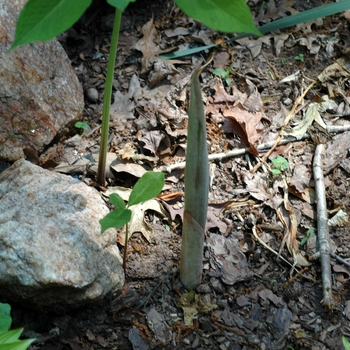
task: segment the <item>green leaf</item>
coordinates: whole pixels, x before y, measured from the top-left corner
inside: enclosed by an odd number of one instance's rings
[[[11,310],[11,306],[8,304],[4,303],[0,303],[0,331],[6,331],[10,328],[12,321],[12,319],[10,314]]]
[[[77,128],[83,129],[87,130],[89,127],[88,123],[84,121],[79,121],[77,122],[73,125]]]
[[[276,168],[272,168],[271,171],[273,175],[277,175],[281,174],[281,171],[280,170]]]
[[[119,210],[114,210],[108,214],[102,219],[100,220],[102,235],[107,229],[112,228],[118,228],[123,226],[128,222],[130,221],[131,217],[131,211],[128,209],[117,209]]]
[[[15,342],[1,345],[1,350],[24,350],[28,349],[28,348],[35,339],[27,339],[25,340],[19,340]]]
[[[287,28],[298,24],[311,21],[320,18],[328,16],[345,11],[350,9],[350,0],[346,0],[335,3],[332,3],[311,9],[291,16],[280,19],[264,25],[258,28],[261,33],[265,34],[269,32]]]
[[[146,172],[136,183],[131,193],[129,198],[128,207],[137,204],[144,202],[153,198],[158,195],[161,191],[164,185],[164,173],[158,172]]]
[[[272,159],[271,160],[275,167],[281,170],[284,170],[290,168],[290,164],[289,163],[284,157],[280,156],[277,157]]]
[[[280,19],[264,25],[258,28],[259,31],[264,34],[274,31],[283,29],[302,23],[314,20],[315,19],[331,15],[345,11],[350,9],[350,1],[346,0],[348,1],[343,1],[329,4],[309,10],[305,11],[301,13]],[[221,44],[216,44],[204,46],[186,50],[173,52],[168,54],[161,55],[160,57],[164,59],[173,59],[191,55],[202,51],[210,49],[216,46],[221,45]],[[227,42],[231,41],[232,42],[246,37],[250,35],[243,33],[227,41]]]
[[[109,198],[109,199],[114,206],[119,209],[126,209],[126,206],[124,201],[122,197],[116,193],[112,193]]]
[[[92,0],[49,0],[29,0],[23,8],[19,16],[16,28],[15,40],[10,49],[12,49],[18,46],[39,41],[43,41],[50,40],[71,27],[81,16],[90,4],[91,4]]]
[[[119,9],[123,12],[129,4],[129,3],[137,1],[135,0],[107,0],[107,1],[110,5]]]
[[[222,69],[218,68],[217,68],[213,70],[213,73],[218,76],[222,78],[226,78],[227,77],[229,73],[226,71]]]
[[[217,31],[229,33],[236,32],[244,32],[261,36],[261,34],[254,24],[250,10],[245,1],[246,0],[175,0],[175,2],[180,9],[188,16],[200,21],[210,28]]]
[[[343,345],[345,349],[346,350],[350,350],[350,344],[348,340],[343,335],[342,338]]]
[[[18,329],[1,332],[0,333],[0,344],[5,344],[14,342],[18,340],[23,330],[23,328]]]

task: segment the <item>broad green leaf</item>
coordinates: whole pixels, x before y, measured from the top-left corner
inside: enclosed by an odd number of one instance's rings
[[[101,231],[102,235],[107,229],[112,228],[118,228],[123,226],[128,222],[130,221],[131,217],[131,211],[128,209],[117,209],[119,210],[114,210],[106,215],[104,218],[99,221],[101,225]]]
[[[131,193],[129,198],[128,207],[151,199],[158,195],[161,191],[164,185],[164,173],[158,172],[146,172],[136,183]]]
[[[109,199],[114,206],[118,209],[126,209],[126,206],[124,201],[123,198],[116,193],[112,193],[109,198]]]
[[[6,331],[10,328],[12,321],[12,319],[10,314],[11,310],[11,306],[8,304],[4,303],[0,303],[0,331]]]
[[[1,332],[0,333],[0,344],[5,344],[17,341],[19,338],[23,330],[23,328],[18,329]]]
[[[129,3],[137,1],[135,0],[107,0],[107,1],[110,5],[119,9],[123,12],[129,4]]]
[[[250,10],[245,1],[246,0],[175,0],[175,2],[180,9],[188,16],[200,21],[210,28],[217,31],[229,33],[236,32],[242,32],[259,35],[260,37],[261,34],[254,24]]]
[[[50,40],[71,27],[81,16],[91,3],[93,0],[29,0],[25,5],[20,13],[16,27],[15,40],[10,49],[12,49],[18,46],[39,41],[45,41]]]
[[[2,344],[0,348],[2,350],[24,350],[28,349],[28,348],[35,339],[27,339],[25,340],[19,340],[15,342],[6,344]]]

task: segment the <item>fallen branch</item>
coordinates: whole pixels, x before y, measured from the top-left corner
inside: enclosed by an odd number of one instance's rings
[[[326,201],[326,197],[322,164],[322,158],[325,148],[325,144],[320,144],[316,146],[313,164],[313,173],[315,182],[315,186],[317,202],[317,232],[318,246],[320,255],[322,274],[322,280],[323,298],[322,303],[330,309],[332,309],[334,304],[332,289],[331,269],[330,260],[331,247],[330,244],[328,222]]]
[[[242,148],[238,149],[234,149],[227,152],[217,153],[208,155],[208,160],[211,161],[219,160],[227,158],[232,157],[238,156],[246,154],[250,152],[249,148]],[[160,171],[170,173],[174,170],[179,169],[184,169],[186,162],[180,162],[174,164],[162,166],[154,169],[154,171]],[[346,124],[339,126],[327,126],[327,131],[331,133],[339,133],[350,130],[350,124]],[[278,142],[277,146],[284,145],[290,142],[294,142],[307,139],[311,137],[306,133],[300,140],[296,140],[296,138],[292,137],[287,137],[282,139]],[[274,147],[275,148],[276,141],[273,141],[261,144],[256,147],[258,151],[260,151]]]

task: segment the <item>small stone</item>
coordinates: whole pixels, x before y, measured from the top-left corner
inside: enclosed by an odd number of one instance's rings
[[[98,91],[94,88],[89,88],[88,90],[87,88],[86,94],[87,98],[91,101],[89,102],[96,103],[98,100],[99,96]]]

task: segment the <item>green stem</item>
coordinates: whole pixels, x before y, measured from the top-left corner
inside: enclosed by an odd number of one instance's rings
[[[110,48],[110,52],[108,60],[107,72],[105,85],[103,106],[102,119],[101,136],[99,157],[97,177],[97,181],[100,185],[105,186],[106,170],[106,162],[108,142],[109,130],[110,109],[111,101],[114,72],[117,50],[122,11],[116,7],[115,17]]]
[[[126,264],[127,252],[128,236],[129,231],[128,228],[128,223],[126,223],[125,241],[124,247],[123,260],[123,267],[125,273],[126,270]]]

